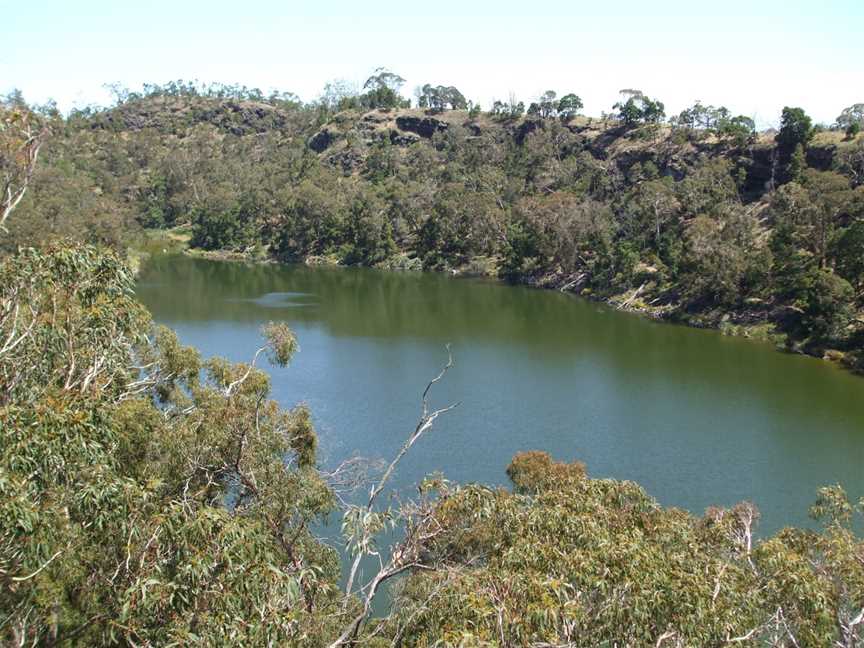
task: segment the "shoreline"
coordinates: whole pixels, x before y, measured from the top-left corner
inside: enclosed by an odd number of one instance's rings
[[[831,348],[809,350],[802,344],[790,344],[787,335],[777,331],[774,324],[766,318],[739,321],[741,313],[726,312],[720,318],[694,319],[685,316],[676,308],[668,305],[652,307],[638,299],[641,288],[632,289],[613,296],[598,295],[589,289],[579,290],[583,278],[551,273],[513,282],[491,273],[494,264],[470,263],[461,268],[444,270],[424,270],[416,259],[411,259],[403,252],[387,262],[368,267],[391,272],[431,272],[457,278],[483,278],[503,285],[520,286],[541,290],[552,290],[588,301],[604,304],[621,312],[670,324],[715,331],[725,336],[738,337],[760,344],[770,344],[777,352],[804,355],[823,361],[854,375],[864,377],[864,373],[849,362],[845,352]],[[182,254],[190,257],[214,261],[263,265],[303,265],[307,267],[322,266],[344,268],[349,267],[330,257],[309,257],[295,264],[286,264],[259,252],[255,255],[251,251],[205,250],[188,247],[189,236],[180,228],[173,230],[149,230],[146,243],[142,248],[130,248],[128,253],[136,274],[141,264],[152,254]]]

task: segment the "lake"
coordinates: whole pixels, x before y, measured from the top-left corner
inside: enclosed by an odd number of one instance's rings
[[[445,345],[450,343],[456,365],[431,393],[434,407],[460,400],[461,406],[441,418],[401,464],[393,485],[407,489],[435,470],[454,481],[506,484],[505,468],[516,451],[530,449],[546,450],[559,460],[583,460],[591,476],[635,480],[662,503],[700,513],[708,506],[753,501],[762,513],[761,534],[771,533],[783,526],[807,524],[807,510],[819,485],[839,483],[856,499],[864,495],[864,380],[816,359],[777,352],[770,346],[706,331],[656,322],[560,293],[440,275],[355,269],[240,264],[164,255],[150,258],[139,277],[138,294],[158,322],[174,328],[183,342],[198,347],[204,353],[247,362],[260,344],[259,328],[268,321],[286,321],[297,334],[302,349],[288,369],[270,367],[274,397],[287,407],[304,400],[311,407],[320,439],[322,465],[331,466],[352,455],[390,459],[417,423],[421,391],[447,360]]]

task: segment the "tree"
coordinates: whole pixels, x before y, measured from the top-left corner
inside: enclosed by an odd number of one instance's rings
[[[0,444],[0,605],[4,609],[3,642],[30,645],[73,643],[92,645],[190,643],[222,644],[232,637],[248,644],[293,642],[299,634],[320,635],[326,625],[318,614],[336,611],[327,584],[336,582],[335,552],[316,541],[308,526],[333,508],[333,495],[315,468],[315,436],[305,407],[285,411],[269,399],[269,380],[253,365],[265,352],[273,363],[287,364],[298,345],[285,325],[265,326],[266,343],[248,366],[215,359],[204,362],[165,328],[153,329],[146,309],[133,298],[134,277],[117,257],[84,245],[38,252],[30,248],[0,263]]]
[[[802,323],[812,339],[819,340],[829,340],[839,335],[852,318],[853,310],[854,291],[847,281],[828,270],[814,267],[804,276],[803,313]]]
[[[577,115],[583,107],[583,103],[580,97],[572,93],[570,93],[562,97],[559,101],[557,107],[557,111],[558,115],[562,120],[566,121],[571,119]]]
[[[394,93],[398,93],[406,80],[397,74],[390,71],[385,68],[377,68],[372,75],[368,78],[364,84],[363,89],[369,91],[375,91],[383,89],[387,89]]]
[[[657,124],[665,118],[665,107],[662,102],[649,98],[641,90],[625,89],[620,91],[622,100],[613,105],[613,109],[618,111],[618,118],[628,126],[632,126],[640,122],[647,124]]]
[[[717,304],[734,305],[747,296],[749,291],[758,286],[758,276],[766,270],[759,265],[764,257],[759,254],[757,243],[758,237],[758,226],[756,220],[743,207],[732,210],[722,218],[713,218],[704,214],[697,216],[687,224],[685,231],[686,250],[684,264],[685,279],[682,284],[689,299],[697,303],[702,300]]]
[[[741,115],[733,117],[728,109],[722,106],[717,108],[711,105],[706,106],[697,100],[693,106],[683,111],[676,117],[671,118],[670,122],[675,126],[697,131],[713,132],[725,137],[732,138],[738,146],[743,146],[755,133],[755,122],[751,118]]]
[[[697,100],[693,106],[681,112],[674,120],[678,125],[693,129],[713,130],[718,128],[723,121],[728,119],[729,112],[725,107],[717,108],[711,105],[706,106]]]
[[[541,118],[547,118],[554,117],[557,111],[556,96],[556,91],[548,90],[539,97],[537,104],[538,108],[538,113]]]
[[[599,254],[610,244],[613,228],[613,217],[607,207],[565,191],[556,192],[527,197],[520,200],[515,207],[515,218],[507,232],[505,274],[511,279],[526,277],[550,267],[559,267],[568,274],[591,271],[597,262]]]
[[[19,97],[19,101],[0,100],[0,231],[5,231],[5,223],[15,208],[20,204],[31,182],[41,148],[47,135],[47,128],[44,122],[25,105]]]
[[[857,125],[859,129],[864,127],[864,103],[857,103],[844,109],[836,119],[837,126],[842,129],[849,129]]]
[[[667,225],[674,221],[682,206],[675,194],[674,187],[669,177],[640,183],[628,195],[627,204],[628,222],[626,226],[630,231],[632,238],[641,242],[645,245],[652,241],[655,250],[660,251],[663,246],[663,233]]]
[[[417,93],[418,103],[418,107],[427,108],[434,112],[442,112],[446,110],[463,110],[468,108],[468,102],[462,93],[456,88],[452,86],[447,87],[443,86],[432,86],[426,83]]]
[[[836,259],[838,274],[848,281],[855,287],[859,296],[864,288],[864,221],[857,221],[842,232],[834,245],[833,254]]]
[[[364,84],[362,89],[366,91],[362,100],[366,108],[384,108],[388,109],[402,106],[406,103],[399,94],[401,88],[405,82],[404,78],[384,68],[377,68]]]
[[[320,99],[321,104],[330,112],[336,112],[347,109],[357,107],[359,94],[360,94],[355,82],[342,79],[336,79],[326,84]]]
[[[854,506],[840,487],[822,489],[813,511],[825,524],[820,532],[788,529],[763,540],[756,538],[759,510],[746,501],[729,508],[709,508],[702,517],[662,507],[635,483],[589,478],[582,463],[559,464],[542,452],[517,453],[506,470],[514,491],[475,485],[461,487],[438,481],[439,505],[427,528],[433,536],[425,548],[426,558],[402,590],[388,627],[405,648],[446,644],[520,646],[754,646],[857,645],[862,636],[864,571],[857,559],[864,545],[851,529],[853,515],[859,520],[863,505]]]
[[[207,250],[244,250],[255,244],[258,225],[256,215],[250,205],[245,204],[238,192],[227,183],[221,183],[212,189],[197,207],[193,210],[192,217],[193,230],[190,245]]]
[[[777,192],[773,206],[779,218],[786,219],[795,226],[800,246],[807,249],[820,267],[826,267],[831,242],[843,216],[848,212],[855,196],[851,190],[849,182],[845,177],[830,171],[824,172],[808,169],[800,175],[800,182],[794,182],[784,186]]]
[[[618,118],[628,126],[636,124],[642,118],[642,113],[640,105],[643,95],[642,91],[626,89],[619,91],[623,98],[622,100],[613,105],[613,110],[618,110]]]
[[[850,178],[854,186],[864,185],[864,139],[862,139],[838,149],[837,154],[837,164],[838,170]]]
[[[804,150],[813,136],[812,119],[800,108],[784,107],[782,112],[780,129],[775,138],[781,163],[785,165],[787,179],[791,179],[797,176],[803,169]]]
[[[719,131],[721,135],[732,138],[738,146],[742,146],[754,137],[756,132],[755,121],[749,117],[740,115],[720,123],[719,127]]]
[[[256,365],[263,356],[276,366],[286,366],[299,348],[295,336],[285,324],[269,323],[261,329],[265,341],[248,363],[234,364],[219,358],[204,360],[165,327],[153,327],[146,309],[133,298],[134,277],[117,256],[86,245],[40,252],[27,249],[0,262],[0,592],[0,640],[9,645],[338,645],[365,641],[359,633],[380,585],[421,563],[432,507],[429,502],[393,507],[376,505],[399,461],[451,406],[432,410],[429,394],[453,361],[423,391],[421,417],[403,447],[374,486],[365,506],[345,507],[343,528],[354,560],[348,585],[340,589],[338,554],[311,531],[337,506],[331,483],[356,481],[352,460],[325,474],[316,465],[317,438],[305,405],[286,410],[270,399],[270,380]],[[357,567],[361,559],[378,554],[374,542],[382,529],[405,525],[406,531],[368,582],[362,582]]]

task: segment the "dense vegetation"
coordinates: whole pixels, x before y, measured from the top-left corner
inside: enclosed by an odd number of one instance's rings
[[[852,503],[839,486],[822,488],[811,511],[821,530],[786,529],[767,539],[753,537],[759,511],[747,503],[697,516],[660,506],[635,484],[589,478],[580,464],[557,464],[541,452],[518,455],[508,469],[513,491],[428,479],[415,500],[388,506],[379,502],[400,459],[451,407],[431,409],[428,396],[449,365],[423,392],[420,417],[399,454],[381,472],[352,460],[327,473],[320,469],[309,411],[302,404],[286,411],[269,398],[269,380],[258,361],[285,367],[299,346],[282,323],[263,327],[264,343],[248,365],[203,358],[151,319],[133,295],[133,274],[113,248],[126,249],[140,228],[189,227],[193,245],[297,260],[317,257],[348,263],[455,269],[484,268],[504,276],[587,291],[694,317],[774,322],[794,340],[860,351],[862,335],[853,320],[861,299],[863,227],[860,110],[844,111],[827,159],[803,110],[787,109],[775,140],[756,137],[746,120],[700,104],[663,126],[664,104],[637,91],[625,92],[614,120],[580,119],[578,96],[547,93],[527,109],[512,100],[489,113],[453,111],[465,100],[453,87],[424,85],[419,94],[433,114],[407,109],[395,74],[378,70],[360,95],[331,87],[323,101],[307,107],[288,94],[265,97],[253,89],[175,85],[121,97],[115,108],[60,116],[49,108],[34,112],[13,95],[0,107],[1,241],[8,253],[0,261],[0,639],[11,645],[586,646],[864,646],[864,542],[852,530],[864,502]],[[313,534],[316,523],[340,515],[345,544],[334,546]],[[387,582],[393,586],[390,612],[372,620],[373,601]],[[388,549],[377,546],[395,530],[397,539]],[[97,246],[55,240],[84,237]]]
[[[791,529],[758,543],[752,538],[759,511],[746,502],[729,509],[710,509],[699,519],[679,510],[661,508],[637,484],[588,478],[581,464],[556,464],[542,452],[518,454],[508,468],[515,492],[476,486],[444,490],[435,521],[444,528],[429,545],[429,562],[436,567],[428,573],[418,573],[407,582],[392,622],[407,646],[455,645],[542,646],[718,646],[744,645],[799,646],[857,645],[840,627],[855,620],[863,593],[862,544],[845,526],[852,511],[842,489],[824,488],[811,513],[828,521],[822,533]]]

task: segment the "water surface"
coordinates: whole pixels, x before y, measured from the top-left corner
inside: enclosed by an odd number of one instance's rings
[[[434,470],[457,482],[507,483],[504,469],[514,453],[527,449],[544,449],[559,459],[585,461],[591,476],[635,480],[662,503],[701,513],[708,505],[731,505],[746,498],[762,511],[762,533],[807,522],[806,512],[820,484],[841,483],[856,499],[864,494],[864,381],[817,359],[780,353],[769,346],[705,331],[650,321],[559,293],[428,274],[226,263],[175,256],[156,256],[143,267],[137,293],[159,322],[173,327],[183,342],[197,346],[204,354],[248,361],[260,343],[259,326],[274,319],[288,322],[298,336],[302,349],[289,369],[271,368],[274,396],[287,407],[303,400],[313,409],[324,464],[333,464],[353,454],[390,458],[418,420],[420,391],[446,360],[445,344],[451,343],[456,366],[432,393],[433,406],[461,401],[405,459],[394,483],[406,488]]]

